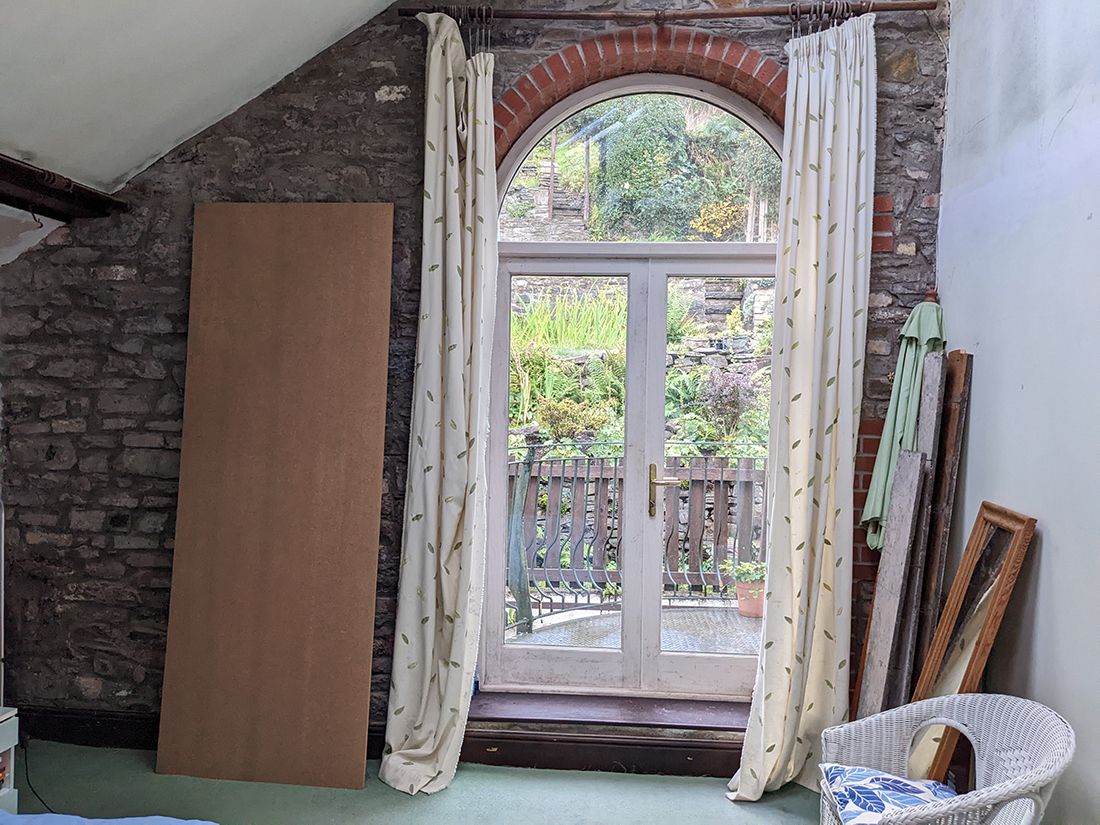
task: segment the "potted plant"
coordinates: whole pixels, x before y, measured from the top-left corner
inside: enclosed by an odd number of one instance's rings
[[[759,561],[744,561],[733,567],[732,574],[735,582],[738,610],[741,616],[753,618],[763,617],[765,589],[766,563]]]

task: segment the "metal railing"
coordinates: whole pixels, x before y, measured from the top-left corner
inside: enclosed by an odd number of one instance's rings
[[[521,633],[531,632],[535,619],[570,610],[616,610],[621,602],[621,571],[624,563],[634,563],[633,557],[624,559],[622,532],[625,459],[620,455],[567,454],[609,452],[622,445],[554,443],[509,448],[518,459],[509,462],[509,490],[507,626]],[[737,445],[722,444],[719,455],[666,456],[664,477],[681,479],[681,484],[663,488],[663,597],[668,600],[732,598],[732,569],[738,562],[765,559],[766,491],[766,459],[737,454]],[[743,445],[743,452],[760,451],[760,445]],[[684,446],[668,444],[669,452]]]

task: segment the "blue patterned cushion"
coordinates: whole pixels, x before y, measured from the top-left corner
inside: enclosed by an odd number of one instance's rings
[[[826,763],[820,765],[827,789],[834,802],[843,825],[877,825],[885,813],[955,797],[955,792],[942,783],[931,780],[915,780],[867,768]]]

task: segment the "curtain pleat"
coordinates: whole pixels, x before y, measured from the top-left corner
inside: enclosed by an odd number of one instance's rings
[[[470,703],[478,648],[486,546],[486,462],[489,371],[497,270],[497,211],[493,101],[493,55],[481,53],[467,60],[459,28],[453,19],[443,14],[420,14],[419,19],[429,28],[426,91],[422,284],[400,579],[382,780],[407,794],[445,789],[455,774]]]
[[[731,800],[750,801],[793,780],[815,788],[821,730],[846,720],[848,709],[855,453],[862,398],[876,131],[876,71],[873,15],[863,15],[831,29],[790,41],[775,309],[769,451],[768,567],[762,649],[740,769],[729,784]]]

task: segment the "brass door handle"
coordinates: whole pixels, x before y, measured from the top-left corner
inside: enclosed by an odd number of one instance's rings
[[[658,478],[658,466],[652,462],[649,466],[649,483],[648,512],[651,517],[656,516],[657,492],[657,487],[662,486],[679,486],[682,480],[678,478]]]

